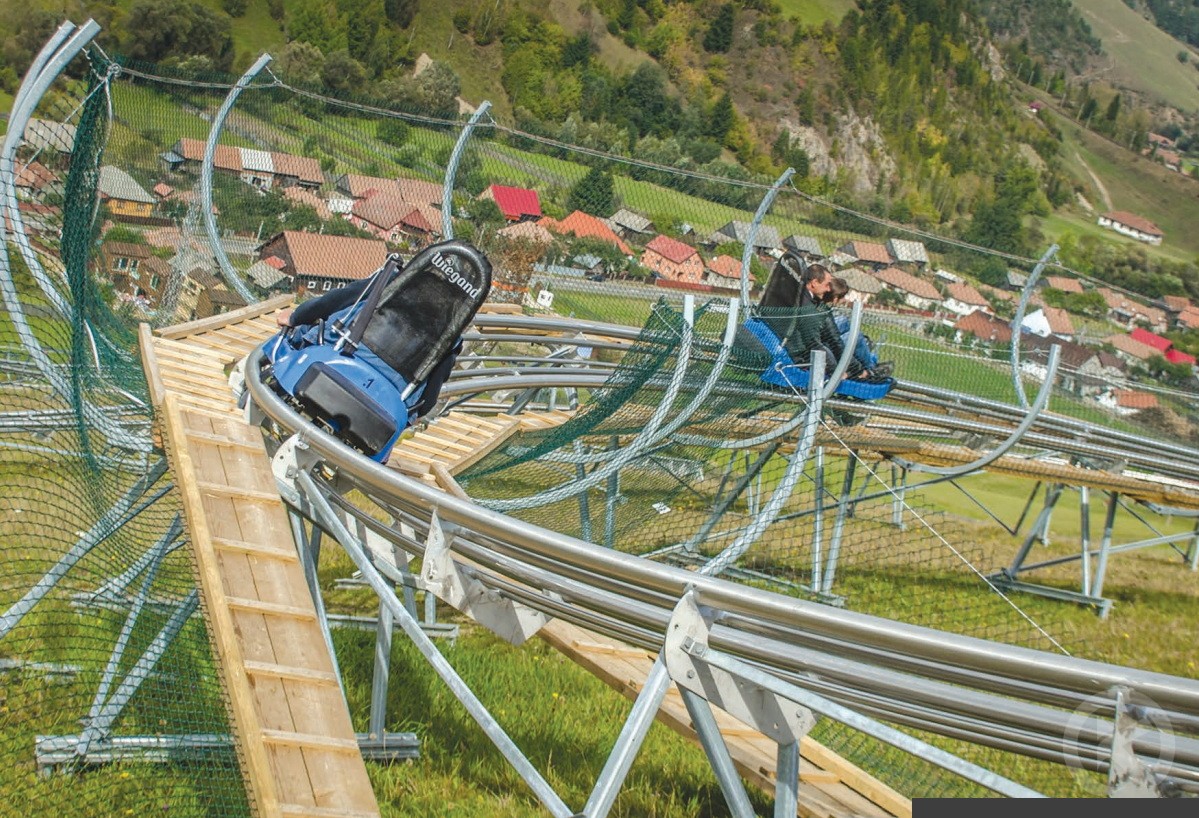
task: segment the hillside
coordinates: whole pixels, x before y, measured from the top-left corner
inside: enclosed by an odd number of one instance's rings
[[[1199,115],[1199,50],[1188,46],[1156,27],[1153,22],[1127,6],[1123,0],[1073,0],[1102,42],[1105,56],[1092,70],[1093,77],[1141,92],[1150,98],[1157,98],[1193,116]],[[1190,53],[1187,62],[1180,62],[1177,56],[1181,52]]]

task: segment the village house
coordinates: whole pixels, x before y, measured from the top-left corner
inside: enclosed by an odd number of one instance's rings
[[[64,165],[74,149],[76,137],[76,125],[39,119],[30,119],[26,125],[22,140],[25,147],[37,154],[42,161],[48,164]]]
[[[850,267],[838,271],[836,275],[844,280],[849,289],[845,300],[850,303],[861,302],[864,306],[886,287],[881,281],[860,268]]]
[[[496,235],[512,241],[525,241],[544,246],[552,244],[554,240],[553,234],[543,226],[535,222],[519,222],[507,226],[496,231]]]
[[[884,245],[876,243],[860,241],[852,241],[839,248],[839,252],[853,260],[849,263],[859,264],[865,268],[874,271],[878,271],[890,266],[893,262],[890,252]]]
[[[384,265],[388,253],[386,245],[382,240],[328,235],[297,231],[283,231],[263,243],[258,249],[258,258],[264,259],[274,256],[283,261],[282,272],[292,279],[294,291],[299,295],[316,295],[371,275]]]
[[[1177,326],[1184,329],[1199,329],[1199,307],[1193,306],[1189,306],[1178,314],[1176,321]]]
[[[896,264],[912,264],[919,270],[927,266],[930,262],[926,247],[922,242],[911,240],[889,239],[886,244],[886,248]]]
[[[1167,313],[1163,310],[1143,304],[1121,293],[1106,287],[1100,287],[1096,289],[1104,299],[1108,309],[1108,317],[1115,322],[1130,327],[1138,323],[1144,323],[1153,331],[1161,332],[1167,330]]]
[[[1104,343],[1110,345],[1116,350],[1116,354],[1129,363],[1142,363],[1147,361],[1155,355],[1161,355],[1160,351],[1153,347],[1138,341],[1125,334],[1117,334],[1103,339]]]
[[[631,248],[612,230],[607,221],[583,212],[576,210],[560,221],[545,216],[536,223],[554,233],[565,236],[572,235],[577,238],[594,238],[616,245],[624,255],[629,256],[633,254]]]
[[[1069,340],[1073,338],[1075,331],[1069,314],[1063,309],[1045,306],[1023,317],[1021,327],[1024,331],[1043,338],[1052,336],[1059,339]]]
[[[1065,293],[1072,294],[1082,294],[1084,290],[1080,281],[1077,279],[1066,276],[1048,276],[1043,280],[1046,287]]]
[[[808,262],[821,262],[827,258],[819,239],[812,236],[793,234],[783,239],[783,247],[793,252]]]
[[[99,256],[101,269],[113,283],[116,291],[134,294],[135,290],[131,284],[140,280],[140,268],[145,261],[152,256],[152,248],[147,245],[115,241],[105,241],[101,246]]]
[[[931,283],[918,278],[896,267],[886,267],[873,273],[878,280],[903,294],[905,304],[914,309],[924,311],[934,310],[942,301],[942,297],[939,292]],[[874,245],[881,248],[881,245]],[[856,244],[865,244],[860,242]]]
[[[217,144],[214,149],[213,164],[214,170],[238,176],[245,183],[261,190],[298,186],[314,190],[323,184],[324,176],[317,159],[288,154]],[[207,144],[199,139],[181,138],[168,150],[159,155],[170,171],[186,170],[194,172],[200,168]]]
[[[61,181],[58,175],[37,160],[33,160],[26,165],[20,167],[14,182],[17,198],[24,200],[29,200],[40,197],[49,192],[61,190]]]
[[[401,198],[398,189],[379,192],[374,191],[365,198],[355,201],[348,220],[356,226],[392,244],[403,243],[418,249],[436,241],[441,236],[442,222],[440,212],[426,204],[414,204]]]
[[[1193,367],[1196,362],[1195,357],[1175,348],[1173,342],[1165,338],[1138,327],[1130,332],[1129,337],[1134,341],[1151,347],[1167,361],[1172,364],[1185,364]]]
[[[187,276],[198,290],[195,302],[193,319],[200,319],[222,314],[246,306],[245,301],[236,293],[231,291],[223,280],[215,276],[201,266],[192,270]]]
[[[157,200],[126,172],[116,167],[105,165],[100,168],[98,187],[100,198],[106,205],[110,214],[116,219],[126,218],[145,219],[152,215]]]
[[[946,297],[943,303],[945,309],[958,315],[965,316],[977,310],[988,312],[992,311],[990,303],[976,287],[965,282],[946,284]]]
[[[640,260],[641,265],[659,277],[672,281],[691,283],[701,283],[704,277],[704,262],[698,251],[694,248],[682,242],[664,235],[658,235],[647,244]]]
[[[1009,269],[1006,274],[1004,286],[1010,291],[1017,292],[1022,292],[1026,285],[1028,278],[1027,274],[1022,273],[1018,271]]]
[[[953,326],[956,332],[955,337],[955,343],[962,343],[966,335],[972,336],[986,343],[993,345],[1005,345],[1010,343],[1011,337],[1011,328],[1009,324],[980,309],[963,316],[956,321]]]
[[[751,223],[733,220],[714,231],[708,242],[711,246],[717,246],[730,242],[736,242],[744,245],[749,237]],[[753,238],[753,251],[760,255],[771,255],[782,249],[782,241],[777,228],[769,225],[760,224]]]
[[[1098,403],[1122,416],[1128,416],[1147,409],[1157,408],[1159,404],[1156,396],[1150,393],[1124,389],[1112,389],[1100,395],[1097,399]]]
[[[614,231],[622,238],[628,239],[648,236],[656,232],[653,223],[646,217],[627,209],[621,208],[611,215],[608,220]]]
[[[1100,226],[1149,244],[1157,245],[1161,244],[1164,237],[1164,232],[1152,222],[1142,217],[1123,211],[1111,211],[1100,216],[1097,221]]]
[[[704,269],[705,274],[704,282],[711,286],[726,289],[732,289],[739,290],[741,286],[742,268],[741,261],[726,254],[721,254],[708,259]]]
[[[538,220],[542,218],[542,211],[536,190],[492,184],[478,196],[478,200],[490,200],[495,202],[506,221],[511,222],[519,222],[529,220]],[[607,232],[612,232],[610,227]]]
[[[1100,361],[1098,351],[1086,346],[1057,338],[1044,338],[1031,334],[1025,334],[1021,340],[1020,370],[1032,378],[1043,383],[1048,371],[1048,361],[1051,348],[1056,345],[1060,348],[1057,376],[1060,390],[1079,396],[1085,396],[1097,393],[1108,384],[1103,377],[1103,366]]]
[[[254,283],[258,287],[265,292],[280,291],[286,291],[289,287],[290,282],[283,270],[285,263],[282,259],[273,256],[256,260],[246,271],[246,274]]]

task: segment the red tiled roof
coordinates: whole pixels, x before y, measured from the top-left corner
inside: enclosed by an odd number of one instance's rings
[[[541,224],[533,222],[522,222],[508,226],[496,231],[497,235],[514,240],[524,240],[546,245],[553,243],[553,235]]]
[[[1176,364],[1182,363],[1193,366],[1196,364],[1196,358],[1180,350],[1172,349],[1166,351],[1164,356],[1169,363]]]
[[[1068,293],[1083,293],[1084,291],[1080,282],[1076,279],[1064,276],[1046,276],[1045,281],[1047,286],[1053,289]]]
[[[389,179],[348,173],[343,175],[338,181],[349,194],[356,199],[366,198],[373,192],[398,192],[396,181]]]
[[[396,182],[401,198],[415,204],[442,206],[444,185],[422,180],[407,178],[398,178]]]
[[[261,260],[267,265],[277,270],[281,270],[287,265],[284,261],[276,256],[273,255]]]
[[[504,217],[509,220],[516,221],[526,216],[541,217],[542,213],[537,192],[533,190],[492,184],[488,189]]]
[[[1137,409],[1155,408],[1159,405],[1156,396],[1152,394],[1133,390],[1129,390],[1115,389],[1112,393],[1117,405],[1122,408]]]
[[[723,278],[740,280],[742,269],[741,261],[725,254],[721,254],[709,259],[706,265],[706,269]]]
[[[951,283],[947,285],[946,289],[950,298],[952,298],[964,304],[989,307],[990,305],[986,298],[971,284],[964,282],[958,283]]]
[[[387,254],[386,244],[380,240],[326,235],[299,231],[284,231],[283,236],[288,248],[297,275],[346,280],[358,280],[370,276],[384,264]]]
[[[289,200],[313,208],[321,219],[326,220],[332,218],[332,214],[326,202],[311,191],[298,186],[291,186],[284,189],[282,195]]]
[[[376,192],[362,199],[356,200],[352,208],[353,215],[384,231],[392,229],[413,209],[413,204],[400,198],[397,191],[393,190],[385,192]]]
[[[664,235],[658,235],[646,245],[646,251],[652,251],[674,263],[680,264],[697,254],[696,250],[685,243]]]
[[[887,284],[921,298],[938,302],[942,301],[941,295],[932,284],[895,267],[888,267],[874,273],[875,277]]]
[[[1168,310],[1175,312],[1181,312],[1191,306],[1189,299],[1185,296],[1165,295],[1161,300]]]
[[[1160,236],[1164,236],[1164,233],[1152,222],[1140,216],[1123,211],[1112,211],[1105,214],[1105,217],[1110,220],[1149,235]]]
[[[1074,328],[1069,313],[1064,309],[1046,306],[1042,309],[1051,332],[1056,335],[1074,335]]]
[[[1181,311],[1178,317],[1178,321],[1184,326],[1191,329],[1199,328],[1199,307],[1194,306],[1190,306]]]
[[[1011,330],[1009,324],[995,318],[984,311],[976,309],[976,310],[958,320],[954,325],[955,329],[968,333],[987,341],[1003,344],[1010,342],[1011,338]]]
[[[546,217],[541,219],[538,223],[550,230],[562,234],[572,234],[579,238],[592,237],[607,241],[617,245],[624,254],[631,255],[632,251],[626,243],[615,234],[605,221],[580,211],[576,210],[563,219],[559,221]]]
[[[276,174],[294,177],[305,183],[319,185],[324,182],[324,176],[319,161],[313,158],[281,153],[271,153],[273,169]]]
[[[1173,346],[1171,341],[1139,327],[1134,329],[1129,333],[1129,337],[1138,342],[1152,347],[1164,353]]]
[[[173,188],[165,183],[160,182],[154,186],[152,192],[162,198],[167,198],[174,192]]]
[[[1161,353],[1156,348],[1132,339],[1129,335],[1119,334],[1104,339],[1104,343],[1109,343],[1118,350],[1140,360],[1146,360]]]
[[[893,260],[889,251],[884,245],[875,243],[859,241],[853,241],[843,246],[840,251],[852,256],[861,261],[876,263],[891,264]]]
[[[39,190],[47,185],[58,181],[58,175],[36,160],[21,168],[16,177],[15,186],[18,187]]]
[[[232,146],[218,144],[215,148],[213,166],[217,169],[240,173],[243,169],[240,149]],[[203,161],[206,145],[205,141],[187,138],[181,138],[177,144],[180,148],[179,152],[185,159],[193,161]]]

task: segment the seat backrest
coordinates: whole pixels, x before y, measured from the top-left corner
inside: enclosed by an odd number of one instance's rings
[[[363,343],[411,384],[423,382],[454,345],[486,299],[491,286],[491,265],[482,253],[465,241],[452,240],[432,245],[419,253],[386,285],[362,336]]]
[[[803,260],[793,253],[787,253],[776,263],[758,300],[758,306],[765,308],[791,308],[798,305],[804,267]]]

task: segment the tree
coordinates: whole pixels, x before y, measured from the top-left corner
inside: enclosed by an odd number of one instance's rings
[[[717,141],[722,143],[735,123],[735,113],[730,93],[726,91],[713,106],[709,116],[706,128],[706,135],[710,136]]]
[[[186,0],[139,0],[130,10],[129,19],[138,22],[125,31],[125,51],[131,58],[155,62],[176,61],[191,56],[205,56],[211,60],[214,67],[220,70],[229,70],[233,55],[233,46],[230,19],[225,15],[210,9],[200,3]]]
[[[349,54],[347,50],[341,49],[328,55],[321,73],[321,81],[327,89],[346,93],[361,92],[367,76],[365,68]]]
[[[613,178],[610,173],[597,166],[591,168],[585,176],[571,188],[567,204],[568,210],[581,210],[592,215],[603,217],[610,215],[614,209],[614,187]]]
[[[293,41],[283,48],[274,68],[290,82],[316,87],[320,85],[325,59],[324,55],[315,45],[301,41]]]
[[[232,17],[237,18],[243,16],[247,10],[248,0],[222,0],[222,8]]]
[[[1078,118],[1085,124],[1089,122],[1096,112],[1098,107],[1098,102],[1092,97],[1088,96],[1082,107]]]
[[[725,53],[729,51],[732,45],[734,28],[734,10],[731,3],[725,3],[720,9],[716,17],[713,21],[703,39],[703,48],[710,53]]]
[[[402,120],[389,117],[379,121],[376,127],[376,134],[377,138],[395,147],[402,147],[407,141],[410,134],[410,126]]]
[[[401,28],[406,28],[412,23],[418,9],[419,0],[384,0],[384,8],[387,18]]]
[[[1121,100],[1121,95],[1117,92],[1109,104],[1104,116],[1108,122],[1115,122],[1120,112]]]

